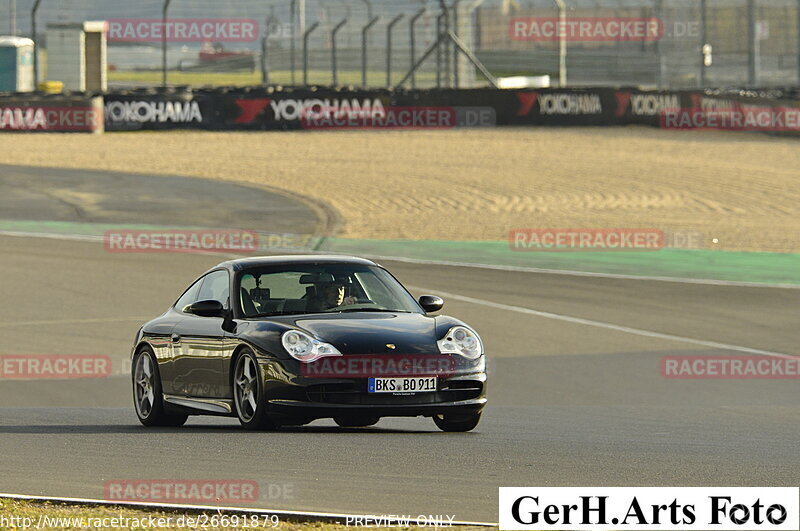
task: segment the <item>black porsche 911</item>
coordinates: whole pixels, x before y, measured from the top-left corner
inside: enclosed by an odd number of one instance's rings
[[[224,262],[199,277],[163,315],[145,324],[137,334],[132,353],[132,374],[135,411],[145,426],[181,426],[189,415],[235,416],[246,429],[262,429],[305,424],[320,418],[332,418],[342,427],[362,427],[376,424],[383,416],[430,416],[442,431],[469,431],[478,424],[485,402],[485,357],[482,341],[473,329],[453,317],[429,315],[442,309],[443,299],[428,295],[416,300],[388,271],[371,261],[352,257],[314,255],[249,258]]]

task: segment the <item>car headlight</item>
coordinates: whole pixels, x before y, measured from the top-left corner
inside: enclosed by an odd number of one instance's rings
[[[281,338],[282,344],[286,351],[294,358],[303,362],[312,362],[320,358],[330,356],[342,356],[341,352],[332,345],[318,340],[303,332],[295,330],[291,330],[284,333]]]
[[[483,354],[483,346],[481,340],[475,331],[463,326],[455,326],[449,330],[443,339],[437,341],[439,351],[444,354],[458,354],[470,359],[476,359]]]

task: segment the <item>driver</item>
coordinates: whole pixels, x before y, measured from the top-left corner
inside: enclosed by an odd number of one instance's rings
[[[317,285],[316,290],[317,296],[310,301],[309,306],[309,310],[314,311],[324,311],[341,306],[355,304],[357,301],[355,297],[345,297],[345,283],[338,280],[336,281]]]

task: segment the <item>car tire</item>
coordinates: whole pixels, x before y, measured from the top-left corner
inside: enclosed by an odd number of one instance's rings
[[[251,349],[247,348],[239,354],[234,368],[232,384],[235,410],[241,424],[247,430],[267,430],[276,428],[275,424],[269,417],[267,413],[267,406],[264,396],[264,384],[256,356]]]
[[[137,416],[142,424],[149,427],[181,427],[186,421],[189,415],[177,413],[168,413],[165,409],[163,398],[162,385],[157,362],[151,347],[143,347],[136,353],[132,365],[132,378],[134,405]]]
[[[375,425],[380,419],[380,417],[376,416],[342,417],[334,417],[334,420],[338,426],[345,428],[350,428],[367,427]]]
[[[456,415],[442,414],[434,415],[433,418],[434,422],[439,429],[445,432],[468,432],[475,428],[478,424],[481,418],[481,412],[465,415]]]

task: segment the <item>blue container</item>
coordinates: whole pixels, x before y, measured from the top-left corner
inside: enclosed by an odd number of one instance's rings
[[[9,36],[0,36],[0,92],[29,92],[34,90],[33,60],[34,42],[28,38]]]

